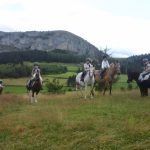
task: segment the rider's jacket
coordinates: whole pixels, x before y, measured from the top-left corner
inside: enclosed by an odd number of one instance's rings
[[[108,60],[103,60],[101,66],[102,69],[106,69],[110,67]]]
[[[149,72],[150,72],[150,63],[149,63],[144,67],[144,71]]]

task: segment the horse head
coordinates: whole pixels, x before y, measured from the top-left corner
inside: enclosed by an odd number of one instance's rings
[[[109,68],[107,70],[106,74],[110,76],[112,76],[117,73],[117,66],[113,63],[111,63]]]
[[[40,72],[38,70],[35,74],[35,79],[38,80],[40,79]]]
[[[90,67],[89,72],[89,76],[91,79],[94,75],[95,73],[95,68],[94,67]]]

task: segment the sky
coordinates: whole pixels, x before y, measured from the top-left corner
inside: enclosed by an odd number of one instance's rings
[[[75,34],[81,37],[97,47],[97,48],[102,50],[107,47],[112,56],[117,57],[127,57],[129,56],[150,53],[150,0],[0,0],[0,31],[10,32],[15,31],[44,31],[65,30]]]

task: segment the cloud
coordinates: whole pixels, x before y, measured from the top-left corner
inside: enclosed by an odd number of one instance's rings
[[[0,29],[4,31],[4,25],[6,25],[8,31],[12,29],[18,31],[24,31],[35,30],[39,31],[58,30],[66,30],[71,32],[85,39],[97,47],[108,47],[112,49],[117,49],[121,51],[130,51],[134,54],[148,53],[149,51],[150,20],[147,19],[137,18],[129,16],[122,16],[115,14],[109,12],[101,9],[97,6],[95,6],[93,1],[92,1],[78,0],[73,1],[71,0],[20,0],[12,0],[14,1],[6,0],[1,0],[0,7],[0,18],[1,18]],[[97,0],[97,4],[99,4]]]

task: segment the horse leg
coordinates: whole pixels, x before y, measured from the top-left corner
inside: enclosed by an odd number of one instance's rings
[[[94,96],[94,86],[92,86],[91,88],[90,95],[92,99]]]
[[[83,95],[82,89],[83,90],[82,86],[78,84],[76,84],[76,95],[78,95],[79,96],[81,92],[81,97],[85,97]]]
[[[35,94],[34,98],[34,102],[37,103],[37,94]]]
[[[144,92],[142,88],[140,86],[139,89],[140,87],[140,92],[142,98],[144,96]]]
[[[146,88],[146,96],[148,96],[148,88]]]
[[[148,96],[148,88],[144,88],[143,93],[144,91],[144,96]]]
[[[29,97],[29,102],[31,102],[31,91],[29,90],[27,90],[27,93]]]
[[[87,96],[87,84],[85,84],[84,97],[86,100]]]
[[[31,103],[35,102],[34,101],[34,92],[32,91],[31,99]]]
[[[76,90],[77,92],[79,88],[79,84],[76,83]]]
[[[105,82],[103,94],[104,96],[107,89],[107,84]]]
[[[111,95],[112,87],[112,83],[110,83],[110,88],[109,86],[110,91],[109,95]]]
[[[34,98],[35,102],[35,103],[39,102],[37,100],[37,96],[39,92],[38,90],[35,95],[35,100]]]
[[[104,96],[107,89],[108,87],[110,90],[110,95],[111,93],[111,84],[107,81],[106,81],[104,86],[104,90],[103,94]]]
[[[103,93],[104,96],[107,88],[105,86]]]

